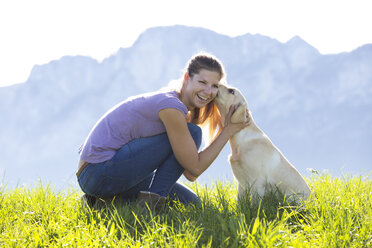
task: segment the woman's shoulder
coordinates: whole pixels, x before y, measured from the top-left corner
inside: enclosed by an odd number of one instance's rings
[[[158,96],[157,106],[160,111],[160,109],[169,108],[174,108],[179,110],[186,115],[188,111],[187,108],[183,103],[178,97],[178,95],[177,91],[173,90],[168,91],[160,92],[159,92],[157,96]]]
[[[165,101],[166,102],[176,102],[180,101],[178,97],[178,93],[175,91],[169,90],[171,91],[159,91],[147,93],[143,94],[138,96],[137,99],[141,99],[147,102],[154,103],[152,104],[157,104]]]
[[[128,98],[121,102],[121,104],[137,104],[143,102],[153,102],[155,103],[159,101],[160,100],[175,97],[178,95],[170,91],[155,91],[153,92],[149,92],[136,95],[128,97]]]
[[[150,92],[130,97],[117,106],[122,109],[145,109],[158,111],[165,108],[175,108],[186,114],[188,111],[186,106],[182,103],[178,97],[177,91],[173,90],[166,91],[158,91]]]
[[[164,89],[160,89],[157,91],[156,91],[148,94],[152,94],[157,96],[170,97],[178,97],[178,94],[176,90],[170,89],[166,89],[166,88]]]
[[[158,99],[167,98],[178,98],[178,93],[174,90],[161,90],[157,91],[149,92],[133,96],[128,98],[127,100],[145,99],[149,99],[160,98]]]

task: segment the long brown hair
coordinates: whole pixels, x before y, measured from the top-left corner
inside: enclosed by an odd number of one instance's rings
[[[204,131],[206,131],[208,142],[209,143],[213,140],[216,133],[217,127],[221,128],[221,117],[216,105],[213,100],[204,107],[202,108],[196,108],[190,111],[187,117],[188,121],[201,126]],[[198,53],[189,60],[187,64],[185,73],[192,77],[197,74],[203,69],[216,72],[220,74],[220,82],[225,76],[225,72],[222,63],[214,56],[210,54],[204,53]],[[182,87],[185,86],[183,82]]]

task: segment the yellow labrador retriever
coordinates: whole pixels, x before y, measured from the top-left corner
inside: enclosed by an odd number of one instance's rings
[[[231,119],[232,123],[238,123],[246,121],[250,117],[250,125],[231,137],[230,142],[232,153],[229,158],[230,163],[235,177],[238,182],[238,198],[242,197],[246,194],[246,190],[250,189],[252,193],[255,192],[261,197],[263,197],[268,185],[275,186],[288,197],[292,195],[297,199],[306,199],[310,196],[311,192],[307,184],[304,179],[296,169],[284,156],[268,137],[255,123],[248,108],[247,103],[240,91],[235,88],[224,85],[220,85],[218,95],[215,100],[215,102],[220,112],[223,124],[226,116],[231,105],[239,104]]]

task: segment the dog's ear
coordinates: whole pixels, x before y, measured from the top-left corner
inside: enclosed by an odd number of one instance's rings
[[[246,104],[240,104],[238,108],[236,109],[231,118],[231,122],[234,123],[242,123],[247,121],[246,111],[247,107]]]

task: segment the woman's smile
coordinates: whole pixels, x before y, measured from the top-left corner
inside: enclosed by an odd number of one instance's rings
[[[201,95],[202,94],[197,94],[198,98],[203,101],[208,103],[210,101],[210,97]]]

